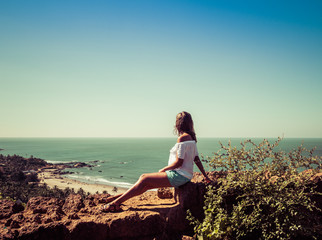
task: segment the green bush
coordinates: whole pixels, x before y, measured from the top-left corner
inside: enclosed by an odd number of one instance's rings
[[[188,218],[194,226],[195,232],[199,239],[322,239],[322,211],[318,207],[316,202],[311,199],[316,198],[321,199],[321,193],[317,192],[311,179],[313,175],[321,171],[322,162],[320,157],[313,155],[314,149],[309,151],[301,145],[297,149],[287,153],[275,150],[281,140],[280,137],[273,145],[264,139],[259,145],[250,140],[241,143],[240,150],[228,143],[228,147],[221,145],[221,149],[211,158],[204,159],[215,169],[228,173],[225,177],[219,179],[216,186],[209,186],[206,193],[204,210],[205,218],[201,222],[188,213]]]

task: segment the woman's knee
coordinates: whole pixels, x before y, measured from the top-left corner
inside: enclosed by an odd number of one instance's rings
[[[146,174],[142,174],[139,178],[139,180],[145,179],[146,178]]]
[[[148,176],[147,178],[147,174],[142,174],[139,179],[139,183],[143,184],[146,183]]]
[[[148,174],[142,174],[140,177],[139,181],[139,185],[141,185],[143,187],[151,187],[151,176]]]

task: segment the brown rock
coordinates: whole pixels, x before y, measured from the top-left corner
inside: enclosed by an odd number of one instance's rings
[[[47,212],[47,210],[46,205],[41,204],[44,202],[47,202],[52,199],[49,197],[33,197],[35,198],[31,198],[28,202],[26,208],[27,211],[32,211],[34,213],[40,213],[42,214]]]
[[[72,214],[78,212],[79,212],[79,210],[85,206],[84,204],[81,196],[77,194],[70,194],[66,199],[62,209],[63,209],[64,213],[66,214],[70,213]]]
[[[10,225],[11,228],[20,228],[20,225],[18,221],[13,220]]]
[[[51,213],[53,214],[46,214],[43,219],[43,222],[46,223],[57,221],[61,220],[62,218],[62,214],[55,212]]]
[[[61,222],[51,222],[53,223],[44,224],[38,225],[40,224],[25,226],[23,228],[19,229],[19,238],[17,239],[32,240],[44,240],[42,239],[51,240],[63,239],[62,240],[68,239],[69,233],[69,232],[66,226]],[[9,239],[15,239],[18,237],[13,237]],[[83,238],[79,238],[78,240],[79,240]]]
[[[24,218],[11,218],[7,222],[9,230],[0,229],[0,234],[5,234],[12,237],[7,239],[13,239],[18,236],[22,239],[66,239],[71,240],[88,239],[92,240],[97,239],[155,239],[161,240],[174,239],[181,239],[181,232],[186,230],[189,225],[185,219],[187,210],[180,205],[174,203],[173,198],[168,198],[160,199],[155,192],[148,192],[124,203],[122,207],[124,211],[120,213],[102,213],[100,209],[110,195],[106,194],[100,194],[90,195],[83,201],[79,195],[71,195],[64,202],[54,198],[38,197],[30,199],[25,210],[21,214]],[[188,201],[183,195],[180,198],[183,203]],[[186,188],[192,190],[195,183],[190,186],[186,186]]]
[[[41,224],[42,223],[42,219],[41,214],[37,214],[32,217],[31,218],[31,222],[38,223],[36,224]]]
[[[173,198],[173,190],[170,188],[160,188],[159,190],[158,188],[157,194],[159,198],[164,199],[169,199]]]
[[[24,213],[26,218],[27,219],[32,223],[40,224],[43,223],[48,223],[60,221],[65,214],[64,213],[62,209],[63,201],[55,198],[43,197],[36,197],[30,199],[27,204],[26,209]]]
[[[46,223],[44,224],[54,222],[54,220],[50,217],[46,217],[43,219],[43,223]]]
[[[179,194],[179,203],[175,203],[173,199],[166,198],[160,199],[155,191],[147,192],[140,196],[135,197],[125,202],[122,206],[123,211],[119,213],[103,213],[100,209],[102,205],[106,202],[108,195],[97,194],[88,196],[84,201],[79,195],[73,195],[69,197],[64,201],[53,198],[38,197],[30,199],[25,210],[19,213],[13,214],[12,207],[14,203],[5,202],[0,209],[0,213],[5,213],[6,219],[0,220],[0,224],[7,225],[0,228],[0,236],[5,236],[5,239],[49,239],[78,240],[82,239],[97,240],[109,239],[126,240],[132,240],[137,239],[144,240],[151,239],[160,240],[183,239],[194,239],[186,235],[193,236],[193,231],[192,227],[186,219],[186,212],[189,208],[193,215],[201,220],[203,217],[203,206],[204,196],[206,189],[206,184],[201,174],[195,173],[192,181],[178,188],[176,192]],[[226,176],[222,171],[209,174],[209,177],[213,180]],[[319,179],[318,183],[322,183]]]
[[[72,213],[68,215],[68,219],[79,219],[79,217],[77,213]]]
[[[110,239],[109,237],[108,239],[108,230],[109,230],[107,225],[103,223],[101,223],[90,221],[84,221],[82,222],[77,222],[74,227],[70,230],[70,235],[69,235],[71,240],[78,240],[82,239],[87,240],[93,240],[93,239],[97,240],[101,240]],[[83,230],[87,229],[86,230],[86,231]]]
[[[101,203],[106,203],[108,198],[112,195],[105,193],[107,194],[92,194],[86,197],[86,199],[84,201],[85,206],[95,206]]]
[[[13,210],[13,206],[15,205],[14,201],[9,200],[5,199],[1,199],[3,200],[0,200],[0,219],[6,219],[10,217],[14,212]]]
[[[181,240],[194,240],[194,238],[192,237],[183,235]]]
[[[45,197],[34,197],[36,198],[31,198],[28,202],[26,208],[27,211],[31,211],[30,210],[34,213],[38,213],[43,214],[47,213],[50,214],[54,213],[63,214],[62,207],[64,202],[61,200],[55,198]]]
[[[12,222],[12,219],[10,218],[5,222],[5,226],[10,226]]]
[[[193,215],[200,219],[203,218],[204,214],[203,213],[204,195],[206,191],[206,185],[203,179],[204,179],[202,175],[199,173],[194,173],[194,176],[192,180],[186,184],[183,185],[176,189],[179,199],[180,206],[186,211],[186,210],[190,209]]]
[[[23,207],[22,201],[18,200],[17,200],[12,207],[13,214],[14,213],[18,213],[24,210],[24,205]]]
[[[155,212],[150,212],[138,211],[136,212],[132,212],[122,216],[123,217],[112,219],[109,225],[108,237],[112,239],[119,238],[123,239],[132,238],[138,238],[146,236],[152,236],[155,234],[162,233],[165,228],[165,221],[161,218],[159,213]]]

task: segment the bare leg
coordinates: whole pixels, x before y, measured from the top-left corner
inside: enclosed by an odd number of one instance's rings
[[[118,198],[111,203],[118,205],[127,200],[133,197],[141,194],[148,190],[156,188],[167,187],[172,187],[165,172],[160,172],[162,173],[155,173],[143,174],[139,179],[136,184],[131,187],[128,191],[123,194]]]

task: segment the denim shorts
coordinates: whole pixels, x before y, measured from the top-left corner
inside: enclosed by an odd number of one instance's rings
[[[168,179],[170,183],[173,187],[178,187],[190,181],[191,180],[181,175],[174,170],[167,170],[166,172]]]

